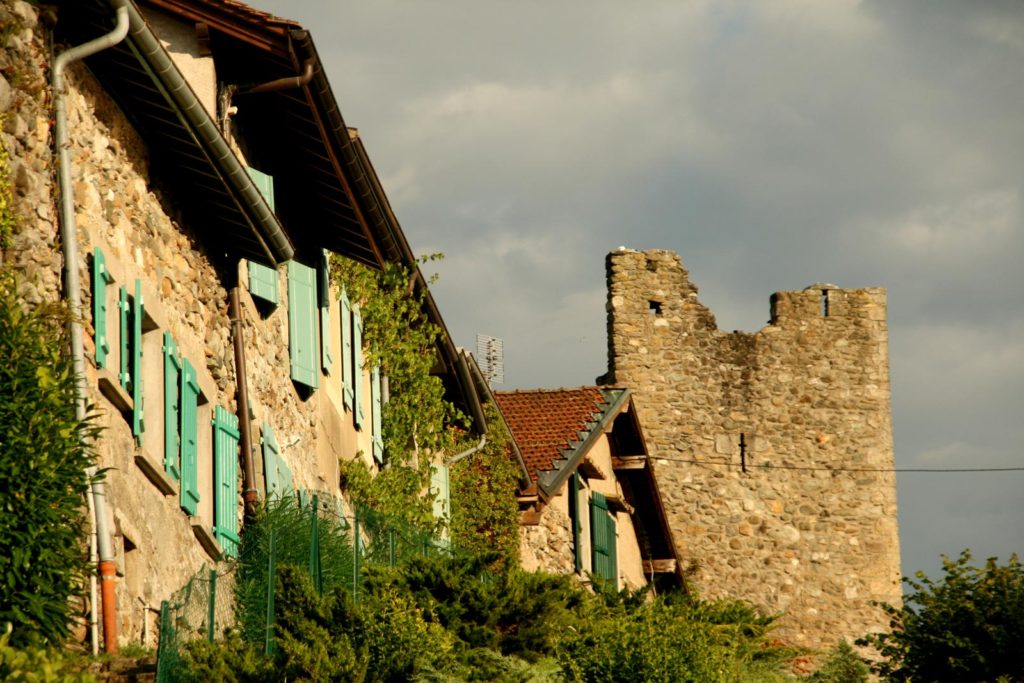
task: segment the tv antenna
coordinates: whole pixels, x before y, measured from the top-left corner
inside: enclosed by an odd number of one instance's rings
[[[503,340],[492,336],[477,334],[476,341],[476,355],[480,369],[489,385],[500,384],[504,383],[504,363]]]

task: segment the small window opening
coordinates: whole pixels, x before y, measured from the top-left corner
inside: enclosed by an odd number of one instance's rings
[[[657,301],[651,300],[649,303],[649,313],[657,317],[662,317],[662,303]]]
[[[824,288],[821,292],[821,307],[822,317],[829,317],[829,303],[828,290]]]
[[[657,272],[657,261],[651,258],[647,258],[646,263],[646,269],[651,272]]]
[[[743,473],[747,472],[746,454],[746,449],[747,445],[744,433],[740,433],[739,441],[740,453],[741,469]]]

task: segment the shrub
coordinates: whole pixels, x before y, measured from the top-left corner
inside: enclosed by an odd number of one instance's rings
[[[8,273],[0,276],[0,406],[0,549],[0,623],[9,622],[14,626],[11,642],[17,646],[36,641],[56,643],[67,637],[73,597],[80,593],[89,565],[82,544],[87,532],[82,500],[87,490],[84,470],[94,462],[91,445],[99,430],[90,419],[80,422],[75,415],[76,381],[68,351],[65,314],[59,307],[43,305],[28,311],[17,300],[15,279]]]
[[[890,605],[881,605],[890,617],[891,631],[862,638],[857,644],[875,647],[884,659],[873,668],[882,676],[895,681],[927,681],[946,680],[969,681],[993,681],[1005,676],[1012,680],[1024,680],[1024,568],[1015,554],[1004,567],[991,557],[981,569],[970,565],[972,555],[965,549],[956,560],[943,559],[943,579],[935,580],[918,571],[913,579],[903,579],[912,588],[900,610]]]
[[[869,668],[846,641],[841,641],[830,652],[818,670],[806,679],[811,683],[867,683],[869,675]]]
[[[9,623],[6,632],[0,638],[0,679],[8,683],[91,683],[96,680],[93,675],[83,670],[83,661],[79,659],[67,658],[58,651],[31,646],[20,649],[9,645],[12,635]]]

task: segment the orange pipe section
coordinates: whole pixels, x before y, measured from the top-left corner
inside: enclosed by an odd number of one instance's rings
[[[99,570],[101,582],[101,592],[104,641],[104,653],[116,655],[118,650],[116,608],[115,597],[116,575],[116,565],[114,561],[107,560],[99,562]]]

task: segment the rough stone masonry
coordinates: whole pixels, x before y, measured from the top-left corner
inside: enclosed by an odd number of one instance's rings
[[[773,294],[770,323],[757,333],[719,331],[712,313],[701,304],[678,255],[665,249],[640,252],[620,248],[607,256],[609,372],[601,381],[630,387],[645,431],[680,559],[694,569],[692,581],[703,598],[734,597],[748,599],[767,613],[783,613],[776,636],[795,645],[829,648],[842,638],[850,641],[870,631],[887,630],[887,620],[872,600],[900,604],[900,574],[889,379],[885,290],[881,289],[841,289],[831,285],[813,285],[802,291]]]

